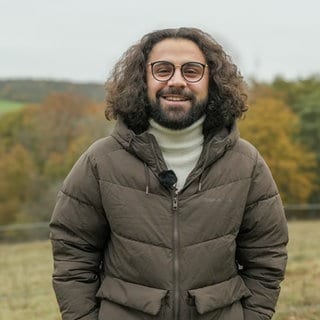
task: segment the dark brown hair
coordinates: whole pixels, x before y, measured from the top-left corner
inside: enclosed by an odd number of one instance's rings
[[[246,85],[236,66],[218,43],[208,34],[196,28],[184,28],[158,30],[147,34],[136,44],[130,47],[124,54],[115,66],[105,85],[106,91],[106,108],[105,113],[107,120],[115,119],[119,116],[123,119],[127,126],[137,134],[146,130],[149,125],[149,114],[146,79],[146,70],[148,57],[154,45],[163,40],[169,38],[179,38],[191,40],[198,46],[205,56],[209,69],[209,82],[208,105],[206,111],[206,119],[204,125],[204,133],[213,133],[224,127],[230,127],[234,122],[236,118],[240,118],[243,113],[247,110],[246,99],[247,101]]]

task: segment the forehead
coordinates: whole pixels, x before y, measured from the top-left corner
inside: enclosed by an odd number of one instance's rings
[[[176,39],[168,38],[170,39],[165,39],[157,43],[152,49],[149,55],[148,62],[152,62],[156,61],[163,60],[169,61],[175,63],[182,63],[190,61],[194,61],[203,63],[207,63],[204,55],[198,46],[193,41],[186,39],[182,39],[180,38]]]

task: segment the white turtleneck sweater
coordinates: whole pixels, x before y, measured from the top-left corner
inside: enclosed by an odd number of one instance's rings
[[[148,131],[155,137],[159,145],[168,168],[174,171],[177,177],[177,189],[180,190],[184,185],[189,174],[195,166],[201,154],[203,143],[203,124],[205,117],[205,115],[190,126],[181,130],[174,130],[161,126],[152,119],[150,121],[150,126]]]

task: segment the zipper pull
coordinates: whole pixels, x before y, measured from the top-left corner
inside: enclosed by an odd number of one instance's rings
[[[177,188],[175,188],[173,193],[172,204],[173,210],[177,210],[178,206],[178,195]]]
[[[178,201],[177,197],[174,197],[173,200],[173,210],[177,210],[178,206]]]

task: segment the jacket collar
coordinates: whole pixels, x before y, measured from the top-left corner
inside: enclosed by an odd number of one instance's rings
[[[111,135],[121,144],[123,148],[141,160],[153,171],[157,174],[162,171],[167,169],[166,165],[159,146],[154,136],[146,131],[140,134],[136,134],[125,125],[121,118],[119,118]],[[230,129],[225,128],[213,135],[207,135],[205,138],[202,153],[196,166],[192,171],[189,178],[194,178],[203,172],[204,169],[209,166],[224,155],[225,152],[233,147],[239,137],[239,132],[235,122]]]
[[[162,171],[167,169],[160,149],[156,140],[153,135],[150,134],[146,131],[140,134],[133,133],[135,132],[129,129],[126,125],[121,118],[119,118],[111,135],[121,144],[124,149],[135,156],[143,161],[149,167],[154,171],[158,173]]]

